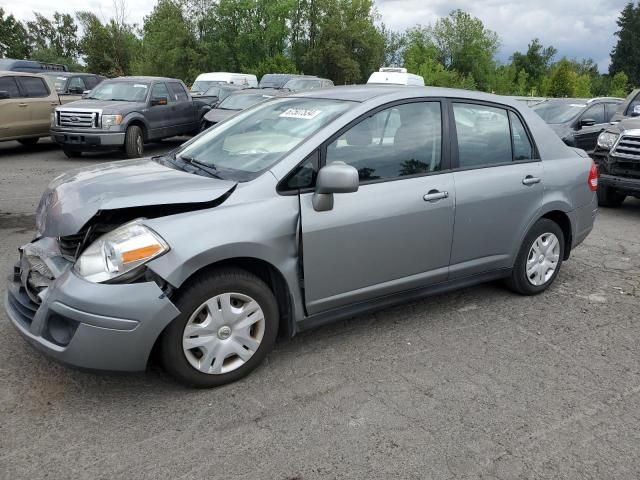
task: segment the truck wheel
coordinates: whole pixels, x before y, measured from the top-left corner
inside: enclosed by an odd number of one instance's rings
[[[273,348],[278,330],[279,316],[278,304],[270,288],[258,277],[244,270],[233,268],[226,268],[199,276],[187,286],[177,292],[173,300],[181,313],[164,331],[160,340],[160,355],[165,370],[183,384],[200,388],[216,387],[240,379],[256,368]]]
[[[624,201],[627,196],[618,192],[613,188],[608,186],[600,186],[599,184],[597,191],[598,205],[604,207],[615,208],[620,206]]]
[[[22,139],[18,140],[19,143],[26,147],[33,146],[38,143],[39,139],[39,137],[34,137],[36,138],[30,138]]]
[[[127,128],[125,136],[125,143],[124,148],[125,154],[127,158],[138,158],[142,156],[144,152],[144,140],[142,130],[138,125],[132,125]]]
[[[542,218],[536,222],[526,236],[516,259],[511,275],[507,280],[507,286],[514,291],[522,295],[535,295],[544,291],[553,283],[562,265],[565,247],[565,240],[563,232],[559,225],[550,219]]]
[[[69,149],[65,148],[63,148],[63,152],[67,157],[68,158],[79,158],[82,156],[82,152]]]

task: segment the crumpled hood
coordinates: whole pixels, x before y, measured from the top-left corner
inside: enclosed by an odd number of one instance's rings
[[[237,184],[234,182],[210,178],[170,168],[150,159],[141,159],[115,162],[72,170],[54,179],[43,194],[37,210],[36,222],[38,231],[41,236],[54,237],[76,234],[98,212],[110,211],[135,207],[167,206],[167,214],[175,213],[177,205],[186,205],[185,212],[193,203],[193,210],[204,207],[228,193]]]
[[[106,113],[122,114],[127,112],[146,108],[146,103],[142,102],[116,101],[108,101],[84,99],[68,103],[58,108],[59,110],[63,110],[72,108],[77,109],[99,109]]]

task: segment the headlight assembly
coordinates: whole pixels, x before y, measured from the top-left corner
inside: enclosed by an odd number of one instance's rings
[[[614,133],[608,132],[604,132],[598,137],[597,144],[599,147],[604,149],[609,150],[614,146],[618,139],[619,135]]]
[[[103,115],[102,118],[102,128],[104,129],[108,129],[112,127],[112,126],[116,126],[121,124],[123,119],[122,115]]]
[[[137,221],[135,221],[124,225],[98,238],[81,254],[74,267],[77,274],[90,282],[99,283],[106,282],[128,274],[134,274],[138,269],[151,260],[167,252],[170,248],[159,235]]]

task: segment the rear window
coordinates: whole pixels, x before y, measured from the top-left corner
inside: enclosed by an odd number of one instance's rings
[[[17,77],[17,80],[20,86],[27,97],[46,97],[49,95],[49,91],[44,80],[42,78],[32,77]]]
[[[15,78],[11,76],[5,77],[0,77],[0,91],[5,91],[9,93],[10,98],[16,98],[20,97],[20,93]]]

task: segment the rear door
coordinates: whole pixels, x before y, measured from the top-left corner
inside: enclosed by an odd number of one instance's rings
[[[452,162],[454,166],[454,181],[456,188],[455,225],[451,255],[450,278],[454,279],[510,267],[526,231],[537,216],[542,204],[544,171],[529,133],[519,115],[505,106],[465,101],[452,101],[453,129],[455,133],[453,145]]]
[[[8,93],[10,98],[0,100],[0,140],[7,138],[12,138],[21,135],[21,131],[28,125],[29,115],[27,104],[22,101],[20,92],[14,76],[2,76],[0,79],[0,91],[4,91]]]
[[[322,150],[325,164],[341,160],[359,171],[360,187],[356,193],[334,195],[334,209],[323,212],[314,211],[311,192],[300,195],[301,210],[304,277],[306,309],[311,314],[409,289],[426,286],[446,280],[452,239],[455,194],[452,174],[448,168],[448,142],[443,142],[443,119],[446,115],[439,101],[420,101],[399,104],[376,110],[336,135]],[[298,188],[312,177],[310,167],[299,169],[302,179],[291,178],[293,188]]]
[[[608,124],[604,102],[588,107],[578,120],[577,129],[574,135],[577,147],[591,153],[595,150],[598,136],[604,131]],[[586,120],[593,120],[595,124],[591,126],[581,126],[581,122]]]
[[[181,83],[177,82],[168,82],[168,86],[170,93],[172,102],[172,110],[174,114],[176,122],[176,134],[187,133],[191,132],[198,127],[198,119],[196,115],[196,109],[194,103]]]
[[[24,124],[21,135],[46,136],[49,131],[51,113],[58,104],[58,100],[57,93],[52,94],[47,84],[42,77],[16,76],[16,80],[24,97],[19,105],[28,111],[28,122]]]

